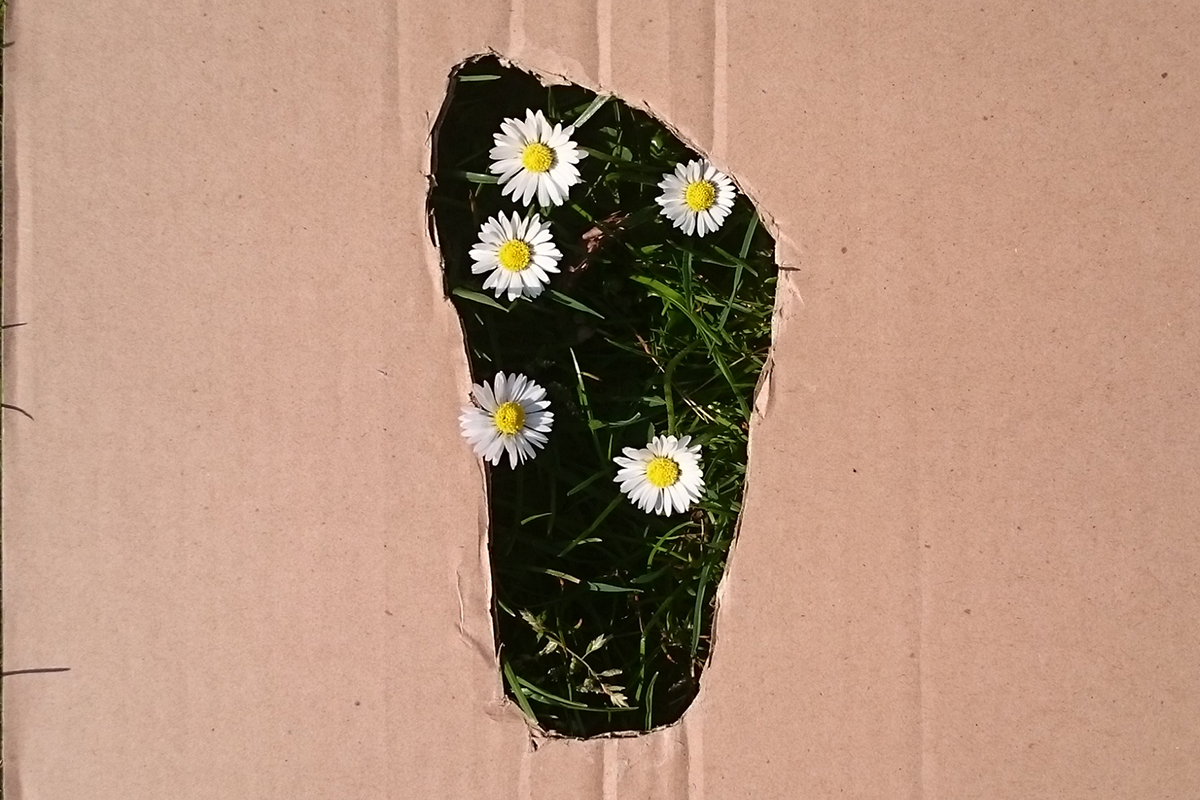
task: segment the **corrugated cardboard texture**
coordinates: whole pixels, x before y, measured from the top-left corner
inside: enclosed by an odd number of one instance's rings
[[[11,6],[5,92],[5,321],[29,323],[5,333],[5,398],[36,418],[4,412],[4,669],[70,668],[4,678],[6,798],[537,798],[1194,798],[1200,795],[1199,274],[1200,5],[1160,1],[1073,4],[624,0],[325,4],[44,0]],[[720,596],[714,655],[699,697],[680,725],[635,739],[536,740],[502,693],[492,643],[481,474],[454,422],[469,385],[457,321],[444,297],[425,212],[431,129],[454,64],[485,49],[649,108],[734,174],[772,221],[783,270],[772,377],[759,399],[745,519]]]

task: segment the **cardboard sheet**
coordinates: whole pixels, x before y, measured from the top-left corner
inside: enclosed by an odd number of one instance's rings
[[[906,798],[1193,798],[1200,795],[1200,267],[1200,6],[1159,0],[1081,4],[579,0],[359,0],[346,4],[20,0],[10,6],[4,92],[4,321],[28,323],[4,333],[5,401],[31,413],[3,412],[4,774],[7,800],[211,798]],[[426,216],[431,131],[454,64],[485,51],[649,108],[736,177],[770,221],[782,271],[772,373],[758,400],[744,520],[719,596],[714,653],[697,699],[680,724],[644,736],[580,741],[541,737],[504,698],[493,646],[482,476],[455,424],[469,385],[457,319],[444,297]]]

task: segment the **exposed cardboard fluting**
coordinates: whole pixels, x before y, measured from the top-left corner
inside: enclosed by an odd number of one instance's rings
[[[506,456],[489,469],[489,529],[500,665],[508,693],[542,729],[573,735],[646,730],[676,721],[694,697],[711,649],[714,597],[740,517],[754,391],[768,358],[775,287],[774,246],[751,203],[723,176],[695,167],[692,202],[719,215],[681,228],[660,212],[661,182],[679,166],[705,161],[656,120],[616,99],[568,85],[547,86],[529,74],[487,57],[457,68],[435,134],[432,212],[445,263],[446,287],[461,317],[474,381],[490,386],[497,372],[522,375],[547,390],[554,427],[533,458],[515,466]],[[587,154],[579,164],[580,179],[562,205],[514,202],[489,172],[493,139],[505,119],[523,120],[529,111],[571,127],[572,149]],[[681,472],[668,455],[654,462],[668,471],[654,479],[697,489],[698,501],[650,513],[621,495],[614,458],[657,439],[665,448],[699,449],[701,472]],[[552,237],[531,251],[519,235],[488,260],[480,237],[515,213]],[[552,273],[536,275],[531,297],[488,287],[507,271],[518,278],[531,275],[539,246],[553,255]],[[517,247],[516,271],[505,267],[506,247]]]

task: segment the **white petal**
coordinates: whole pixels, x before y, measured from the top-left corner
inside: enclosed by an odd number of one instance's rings
[[[474,385],[474,390],[475,398],[484,409],[489,412],[494,412],[499,405],[491,388],[485,381],[482,385]]]
[[[520,203],[526,205],[530,203],[537,191],[538,185],[537,176],[525,170],[517,176],[515,180],[520,182]],[[514,195],[514,200],[516,199],[516,195]]]
[[[504,277],[504,272],[500,270],[493,270],[485,280],[482,287],[484,289],[495,289],[495,294],[498,298],[507,284],[502,282]]]

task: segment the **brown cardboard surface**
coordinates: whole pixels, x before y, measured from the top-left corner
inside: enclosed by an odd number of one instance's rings
[[[5,66],[5,321],[29,323],[5,333],[5,399],[36,418],[4,412],[4,670],[70,668],[4,678],[5,797],[22,798],[808,798],[1193,798],[1200,795],[1200,387],[1200,212],[1200,6],[1163,0],[1082,4],[691,2],[676,0],[362,2],[311,8],[276,0],[237,5],[48,0],[11,6]],[[492,648],[482,478],[454,423],[469,383],[456,317],[444,298],[425,210],[431,129],[453,65],[490,48],[526,67],[612,92],[657,114],[731,172],[770,218],[782,269],[773,372],[759,399],[745,517],[720,594],[714,654],[698,698],[679,725],[639,737],[570,742],[534,736],[503,695]]]

